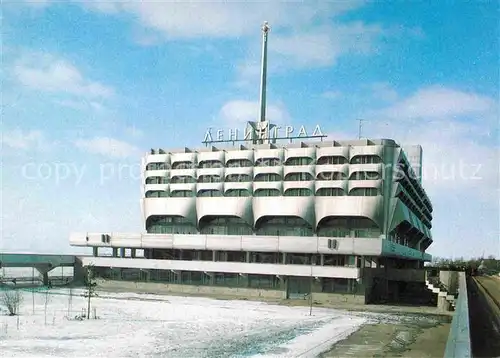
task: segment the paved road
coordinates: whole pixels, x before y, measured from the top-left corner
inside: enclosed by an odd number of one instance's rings
[[[479,278],[479,283],[473,278],[469,277],[467,282],[468,288],[469,310],[470,329],[472,352],[473,357],[500,357],[500,309],[491,296],[496,296],[497,292],[500,292],[500,281],[491,281],[486,278]],[[480,285],[482,284],[487,287],[487,291]]]

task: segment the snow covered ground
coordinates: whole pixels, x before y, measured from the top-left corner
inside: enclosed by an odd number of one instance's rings
[[[25,292],[20,317],[7,316],[4,310],[0,316],[0,356],[13,357],[225,357],[314,357],[358,329],[368,319],[332,309],[314,308],[310,317],[308,307],[288,307],[250,301],[227,301],[204,298],[146,295],[129,293],[123,294],[102,294],[91,301],[99,319],[79,321],[74,319],[87,306],[81,290],[74,290],[72,297],[65,290],[53,290],[48,297],[47,309],[45,315],[45,294]]]

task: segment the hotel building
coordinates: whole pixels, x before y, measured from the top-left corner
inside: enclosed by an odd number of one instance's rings
[[[362,139],[347,141],[326,140],[318,126],[311,137],[301,130],[298,137],[292,137],[289,128],[281,138],[278,129],[265,119],[265,68],[264,63],[260,121],[248,123],[243,140],[234,137],[225,141],[220,131],[215,140],[206,140],[204,148],[175,150],[167,149],[153,150],[142,159],[143,173],[141,206],[145,225],[143,233],[75,233],[70,236],[70,245],[93,247],[93,256],[82,257],[82,265],[94,265],[99,275],[115,282],[132,281],[154,283],[158,289],[176,292],[285,298],[303,297],[311,293],[315,300],[326,300],[352,296],[363,302],[371,302],[373,297],[396,290],[387,287],[400,282],[423,281],[423,262],[432,259],[425,251],[431,243],[432,205],[421,184],[422,147],[418,146],[403,147],[389,139]],[[101,256],[98,248],[109,248],[111,255]],[[267,30],[263,42],[267,47]]]

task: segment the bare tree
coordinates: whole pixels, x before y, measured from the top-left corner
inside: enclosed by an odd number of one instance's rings
[[[23,300],[22,294],[19,290],[15,289],[10,289],[6,288],[1,294],[0,299],[0,303],[7,308],[10,315],[15,315],[19,314],[20,306]]]
[[[87,305],[87,319],[90,319],[91,302],[91,298],[97,295],[95,291],[96,291],[97,282],[95,279],[95,269],[94,265],[91,264],[87,266],[87,271],[85,277],[84,283],[86,288],[86,292],[84,293],[84,297],[88,298]]]
[[[48,288],[45,293],[44,308],[44,317],[45,325],[47,325],[47,310],[48,304],[50,301],[50,293]]]

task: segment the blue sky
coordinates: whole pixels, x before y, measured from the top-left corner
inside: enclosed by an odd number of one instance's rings
[[[433,237],[430,253],[439,256],[458,256],[500,255],[499,206],[499,78],[498,1],[373,2],[241,3],[105,2],[60,2],[39,0],[28,2],[7,2],[2,5],[2,232],[0,250],[54,252],[76,252],[68,243],[69,232],[104,231],[134,232],[141,230],[139,157],[150,148],[199,147],[207,127],[242,128],[242,123],[257,118],[259,82],[260,26],[263,20],[270,21],[269,57],[268,114],[272,122],[312,128],[319,123],[332,140],[357,137],[357,118],[364,118],[363,136],[393,138],[402,143],[423,145],[424,155],[424,185],[434,205]]]

